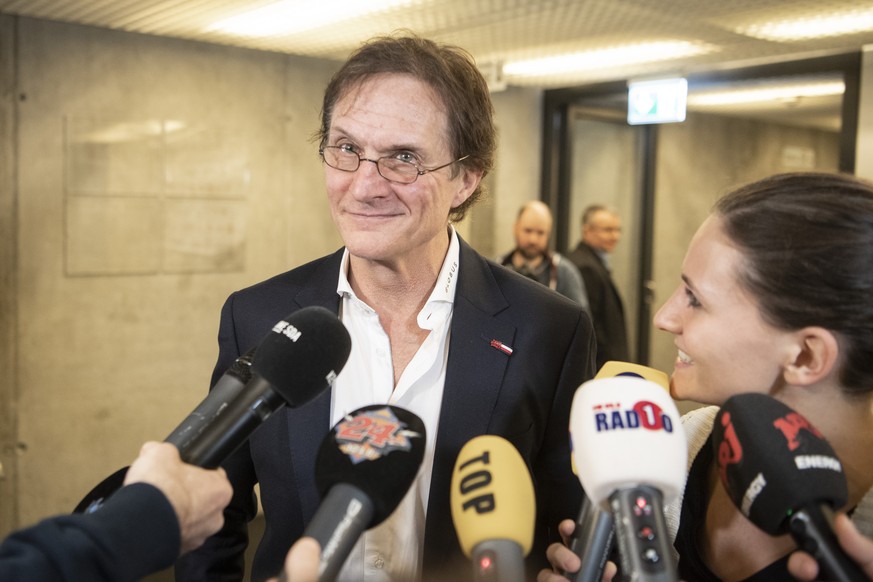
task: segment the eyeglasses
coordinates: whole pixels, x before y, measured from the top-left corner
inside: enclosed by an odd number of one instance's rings
[[[447,167],[453,164],[467,159],[469,154],[448,163],[434,168],[423,168],[414,163],[392,156],[383,157],[375,160],[361,157],[358,153],[344,146],[324,146],[319,149],[319,154],[326,165],[338,170],[348,172],[354,172],[359,168],[361,160],[374,163],[380,176],[389,181],[395,183],[410,184],[416,181],[419,176]]]

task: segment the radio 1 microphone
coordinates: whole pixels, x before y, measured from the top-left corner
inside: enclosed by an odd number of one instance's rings
[[[518,451],[509,441],[494,435],[482,435],[469,440],[458,454],[452,477],[450,494],[452,518],[461,547],[466,556],[472,558],[474,580],[494,582],[523,582],[525,572],[524,559],[530,551],[534,538],[535,504],[534,490],[528,468]]]
[[[219,379],[198,406],[168,435],[164,441],[173,444],[181,451],[185,451],[193,438],[197,435],[222,412],[226,409],[230,402],[238,396],[252,378],[251,363],[256,348],[252,348],[244,354],[238,357],[223,375]]]
[[[335,579],[362,532],[383,522],[397,507],[416,478],[423,459],[426,440],[425,426],[419,417],[403,408],[387,405],[370,405],[358,409],[342,418],[322,441],[317,457],[315,471],[315,483],[322,497],[322,502],[302,535],[315,538],[321,546],[319,581],[331,581]]]
[[[600,582],[607,561],[614,544],[614,527],[612,514],[590,500],[586,493],[583,500],[573,533],[567,545],[580,559],[581,567],[576,573],[563,573],[573,582]],[[618,361],[607,361],[595,375],[595,379],[618,377],[633,377],[652,381],[669,392],[669,378],[664,372],[637,364]]]
[[[271,414],[283,406],[297,407],[311,400],[329,387],[345,364],[351,349],[351,339],[345,327],[335,314],[322,307],[307,307],[291,314],[276,324],[257,347],[251,364],[252,378],[238,396],[229,402],[226,409],[189,442],[186,449],[180,452],[183,461],[205,468],[215,468],[249,437]]]
[[[298,406],[312,399],[327,388],[345,364],[351,349],[351,339],[345,327],[335,314],[321,307],[308,307],[293,313],[277,323],[256,348],[251,364],[251,377],[241,389],[238,384],[245,380],[248,354],[241,356],[216,384],[211,393],[222,384],[220,395],[213,398],[210,394],[166,440],[180,447],[180,456],[183,461],[206,468],[215,468],[240,445],[270,414],[283,405]],[[127,470],[125,466],[106,478],[89,492],[74,509],[74,513],[89,513],[98,509],[106,498],[122,486]]]
[[[727,399],[717,414],[713,430],[713,446],[722,482],[730,497],[743,514],[759,528],[773,536],[789,533],[800,548],[815,557],[826,579],[840,582],[868,580],[860,568],[841,548],[832,528],[833,511],[847,503],[848,490],[841,463],[830,445],[819,431],[804,417],[783,403],[763,394],[750,393],[736,395]]]
[[[676,581],[678,576],[663,512],[663,505],[679,495],[686,481],[687,445],[675,404],[661,385],[638,377],[620,375],[590,380],[583,384],[575,394],[570,413],[570,430],[574,461],[582,486],[593,503],[611,512],[619,549],[621,571],[634,580],[657,581]]]

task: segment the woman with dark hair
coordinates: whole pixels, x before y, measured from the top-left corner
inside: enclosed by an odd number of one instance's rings
[[[788,405],[809,420],[827,439],[842,462],[848,485],[848,503],[842,509],[861,533],[873,537],[873,359],[873,185],[848,175],[816,173],[780,174],[746,185],[723,197],[691,241],[682,268],[682,282],[653,318],[656,327],[673,334],[678,354],[669,387],[673,398],[711,405],[690,412],[682,420],[689,444],[689,474],[683,498],[665,509],[683,580],[776,580],[815,575],[807,555],[788,559],[797,546],[789,535],[773,537],[759,529],[740,513],[720,483],[712,453],[711,430],[718,407],[732,395],[749,392],[764,393]],[[548,548],[551,565],[572,572],[579,568],[579,559],[558,543]],[[556,574],[544,569],[538,579],[543,582]],[[569,519],[561,524],[562,534],[573,528]]]

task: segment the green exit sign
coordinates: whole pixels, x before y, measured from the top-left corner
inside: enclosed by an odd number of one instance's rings
[[[684,121],[686,113],[687,87],[687,80],[682,78],[629,82],[628,87],[628,123],[634,125],[679,122]]]

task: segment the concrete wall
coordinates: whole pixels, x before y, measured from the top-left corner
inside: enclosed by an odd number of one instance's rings
[[[856,153],[856,175],[873,180],[873,46],[866,46],[863,51],[862,62],[860,97],[857,144]]]
[[[311,136],[317,128],[323,88],[339,63],[0,15],[0,339],[0,463],[0,534],[52,514],[69,512],[97,482],[134,458],[143,440],[164,438],[204,396],[216,354],[216,333],[220,306],[230,292],[334,250],[341,244],[330,219],[323,183],[323,171]],[[516,89],[494,95],[502,145],[494,175],[490,177],[491,197],[457,228],[487,255],[505,246],[509,230],[497,225],[524,200],[536,197],[539,177],[539,91]]]

